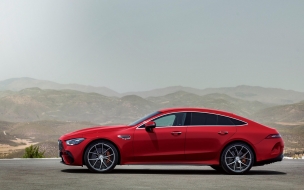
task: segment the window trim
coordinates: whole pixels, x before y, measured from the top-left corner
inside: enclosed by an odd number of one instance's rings
[[[156,119],[163,116],[176,113],[182,113],[182,112],[187,113],[192,112],[201,113],[205,113],[209,114],[218,115],[226,117],[240,121],[246,124],[240,125],[195,125],[177,126],[171,126],[167,127],[167,126],[162,127],[158,127],[158,128],[181,127],[204,127],[213,126],[218,127],[216,126],[222,127],[224,126],[229,127],[246,126],[248,125],[248,123],[239,119],[234,118],[229,116],[215,113],[208,112],[196,111],[180,111],[180,112],[176,112],[164,113],[156,117],[152,116],[153,117],[148,120],[142,122],[144,123],[137,124],[139,125],[135,128],[138,129],[145,129],[144,127],[140,127],[142,126],[147,122],[152,121],[150,120]],[[192,114],[191,116],[191,121],[192,119]],[[162,113],[161,111],[160,113]]]

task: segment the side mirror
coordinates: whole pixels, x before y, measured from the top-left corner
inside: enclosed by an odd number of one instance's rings
[[[145,124],[145,128],[147,132],[153,132],[153,128],[157,127],[156,126],[156,123],[154,121],[150,121],[146,123]]]

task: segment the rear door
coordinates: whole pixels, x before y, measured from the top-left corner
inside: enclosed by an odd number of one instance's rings
[[[198,162],[210,160],[214,159],[221,149],[223,145],[229,139],[235,134],[236,128],[234,124],[230,121],[228,117],[221,116],[215,114],[207,113],[191,112],[193,113],[188,113],[187,117],[187,121],[186,121],[188,125],[186,137],[185,152],[187,162],[188,161]]]

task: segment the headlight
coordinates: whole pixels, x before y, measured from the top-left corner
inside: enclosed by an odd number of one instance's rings
[[[82,138],[76,138],[74,139],[66,140],[66,144],[69,145],[76,145],[80,143],[84,140],[86,139]]]

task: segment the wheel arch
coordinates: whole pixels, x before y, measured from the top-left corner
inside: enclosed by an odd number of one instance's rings
[[[86,150],[88,147],[89,146],[95,142],[100,141],[105,141],[110,143],[114,145],[113,146],[117,149],[118,155],[118,160],[117,165],[120,165],[121,159],[121,155],[120,150],[116,144],[112,141],[108,139],[102,138],[97,138],[99,139],[95,139],[88,143],[85,147],[82,154],[82,165],[86,164],[85,163],[85,154]]]

